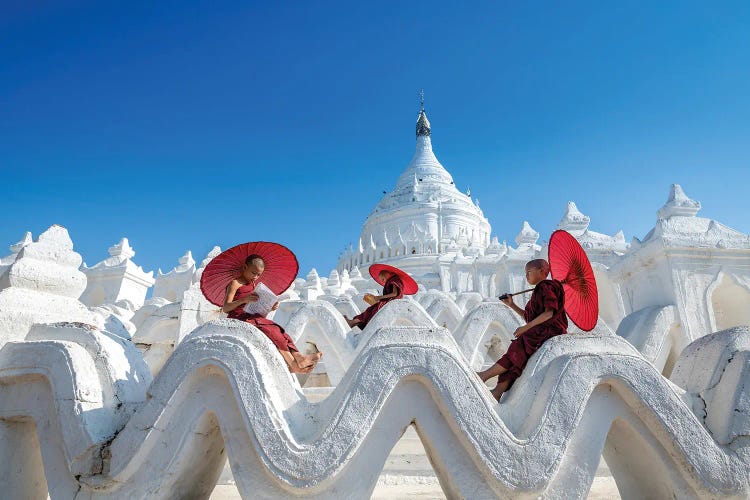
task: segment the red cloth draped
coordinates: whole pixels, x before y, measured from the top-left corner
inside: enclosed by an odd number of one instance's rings
[[[541,346],[548,338],[567,333],[568,320],[564,310],[564,290],[562,284],[556,280],[544,280],[537,284],[524,311],[524,319],[528,323],[543,313],[547,307],[553,310],[552,318],[530,329],[511,342],[507,352],[496,362],[508,371],[499,376],[498,383],[505,381],[510,381],[508,389],[521,374],[528,360]]]
[[[403,282],[397,275],[393,275],[385,282],[382,295],[388,295],[395,292],[397,295],[391,298],[381,300],[370,306],[364,311],[358,315],[353,317],[352,319],[359,322],[357,326],[361,329],[364,329],[369,322],[382,307],[387,303],[393,300],[403,298]]]
[[[266,335],[280,351],[299,351],[291,338],[282,327],[271,320],[259,314],[248,314],[242,309],[246,306],[243,304],[228,313],[229,318],[246,322],[256,327]],[[252,293],[255,287],[254,282],[240,287],[237,291],[233,300],[237,300],[243,298]]]

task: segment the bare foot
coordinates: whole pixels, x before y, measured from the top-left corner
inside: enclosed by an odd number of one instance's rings
[[[293,373],[303,374],[307,374],[311,372],[313,368],[313,366],[302,368],[297,365],[290,367],[290,372]]]
[[[301,355],[295,356],[295,360],[299,369],[302,370],[307,370],[301,373],[309,373],[323,356],[323,352],[319,352],[309,355]]]
[[[492,389],[491,393],[498,403],[503,393],[507,390],[509,384],[506,380],[505,382],[498,383],[494,389]]]
[[[350,319],[345,315],[344,314],[344,318],[347,324],[350,328],[359,324],[359,321],[357,320]]]

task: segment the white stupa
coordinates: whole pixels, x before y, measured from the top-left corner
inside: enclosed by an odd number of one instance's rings
[[[440,286],[436,264],[441,254],[458,253],[475,256],[482,255],[490,243],[491,228],[478,203],[472,200],[470,192],[462,193],[457,189],[451,175],[439,162],[432,149],[430,125],[423,105],[416,124],[416,148],[413,158],[399,177],[395,187],[390,193],[385,194],[366,219],[356,248],[351,247],[341,254],[337,267],[339,272],[380,262],[396,265],[410,273],[427,286]]]

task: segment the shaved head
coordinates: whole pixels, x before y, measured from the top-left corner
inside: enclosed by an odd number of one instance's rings
[[[529,261],[526,265],[526,267],[530,267],[544,271],[549,271],[550,267],[549,263],[544,259],[536,259]]]
[[[250,254],[245,260],[245,265],[253,265],[253,264],[261,268],[265,268],[265,264],[263,259],[260,255],[256,254]]]

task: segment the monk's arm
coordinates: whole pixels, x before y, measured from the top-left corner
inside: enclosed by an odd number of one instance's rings
[[[519,315],[522,317],[524,316],[524,310],[522,309],[513,302],[510,302],[512,303],[508,306]]]
[[[524,310],[520,308],[520,307],[516,305],[512,298],[512,296],[508,296],[500,301],[509,307],[515,312],[522,317],[524,317]]]
[[[550,308],[546,308],[544,312],[522,327],[524,332],[550,319],[554,316],[554,310]]]
[[[222,312],[228,313],[239,306],[247,303],[252,300],[251,296],[246,297],[241,299],[235,300],[234,299],[236,292],[241,285],[235,279],[227,286],[225,299],[224,304],[222,307]]]
[[[396,297],[398,296],[398,291],[385,295],[377,296],[374,297],[378,300],[378,301]]]

